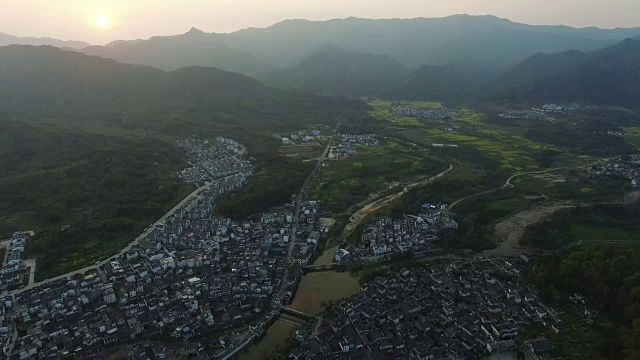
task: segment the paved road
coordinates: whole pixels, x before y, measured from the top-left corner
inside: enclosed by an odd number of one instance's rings
[[[529,175],[542,174],[560,170],[582,169],[589,167],[598,162],[602,161],[611,160],[619,158],[620,157],[612,157],[599,160],[582,166],[574,167],[558,167],[540,171],[536,171],[521,173],[514,174],[506,180],[505,184],[498,188],[492,189],[482,192],[470,195],[460,199],[451,204],[450,209],[454,208],[458,204],[462,202],[471,198],[494,192],[501,189],[512,188],[513,186],[512,181],[517,177]]]
[[[295,245],[295,238],[297,230],[300,213],[304,196],[315,174],[321,166],[329,151],[333,137],[331,137],[322,155],[318,158],[318,162],[312,172],[311,172],[297,195],[294,213],[294,221],[292,227],[292,231],[289,240],[287,255],[287,262],[291,259]],[[248,334],[237,342],[239,344],[237,347],[233,347],[224,353],[218,356],[217,358],[225,360],[230,358],[256,338],[254,334]],[[281,306],[285,293],[285,286],[286,280],[289,274],[289,269],[286,266],[281,282],[281,287],[279,292],[275,294],[272,300],[272,306],[275,308]],[[339,126],[339,122],[336,128]]]
[[[508,188],[512,188],[513,186],[511,182],[516,178],[521,176],[547,173],[563,169],[565,168],[554,168],[552,169],[546,169],[548,170],[530,172],[514,174],[506,180],[504,184],[500,187],[488,190],[470,195],[457,200],[451,204],[449,209],[451,210],[455,207],[460,203],[472,198],[491,193],[499,190]]]
[[[315,174],[320,168],[330,149],[331,143],[333,138],[332,136],[329,140],[325,149],[321,156],[318,158],[318,162],[313,170],[309,175],[305,181],[305,182],[297,195],[296,202],[296,207],[294,213],[294,222],[292,228],[292,233],[289,240],[289,246],[287,254],[287,262],[291,259],[295,245],[295,238],[297,230],[299,218],[299,214],[301,210],[302,203],[306,192]],[[288,275],[288,270],[285,270],[282,284],[284,289],[284,284]],[[281,294],[277,298],[282,301],[284,294],[284,290],[281,290]]]
[[[565,250],[566,249],[583,245],[605,244],[616,245],[640,245],[640,241],[636,240],[622,239],[604,239],[600,240],[596,239],[582,239],[584,240],[579,240],[575,242],[570,243],[565,246]]]
[[[501,187],[502,189],[506,188],[510,188],[514,186],[511,183],[512,180],[518,177],[523,176],[529,175],[542,174],[551,172],[564,169],[568,169],[567,168],[557,167],[559,168],[554,168],[541,171],[528,172],[515,174],[506,180],[505,184]],[[584,165],[587,166],[589,165]]]
[[[6,292],[2,295],[15,295],[42,285],[45,285],[52,282],[86,272],[95,269],[120,256],[127,252],[134,246],[147,236],[154,230],[156,225],[165,221],[168,217],[172,215],[185,204],[197,196],[202,192],[208,188],[208,186],[203,186],[194,191],[182,200],[151,226],[136,238],[128,245],[116,254],[105,260],[93,265],[87,266],[83,268],[61,275],[38,282],[34,282],[25,287],[10,292]]]

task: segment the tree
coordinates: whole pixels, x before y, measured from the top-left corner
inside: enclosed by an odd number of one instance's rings
[[[518,360],[525,360],[526,358],[526,357],[523,351],[519,348],[518,348],[514,350],[514,354],[513,354],[515,359]]]

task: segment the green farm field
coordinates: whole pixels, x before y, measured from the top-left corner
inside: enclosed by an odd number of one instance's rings
[[[307,192],[311,198],[322,199],[326,209],[334,213],[338,213],[364,199],[370,194],[385,190],[394,182],[404,182],[416,177],[433,175],[445,168],[446,164],[423,151],[411,149],[407,146],[395,141],[390,141],[383,145],[367,147],[356,147],[358,153],[347,158],[325,162]]]

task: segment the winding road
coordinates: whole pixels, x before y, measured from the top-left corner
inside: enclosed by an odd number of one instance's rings
[[[207,185],[200,187],[188,195],[152,225],[148,227],[145,231],[138,236],[124,248],[109,258],[95,264],[88,266],[54,277],[41,281],[32,283],[27,286],[1,294],[12,296],[39,286],[50,283],[92,270],[94,270],[119,257],[130,250],[134,246],[138,244],[152,232],[157,224],[163,223],[168,217],[172,215],[184,205],[196,197],[202,192],[209,188]]]
[[[610,157],[612,158],[607,158],[583,165],[584,166],[570,167],[558,167],[539,171],[535,171],[522,173],[517,173],[510,176],[505,182],[505,184],[500,187],[488,190],[467,196],[460,199],[451,204],[450,210],[460,203],[469,199],[479,196],[497,191],[502,189],[511,188],[514,186],[512,182],[515,178],[528,175],[544,174],[547,173],[560,170],[564,170],[583,169],[589,167],[598,162],[603,161],[611,160],[621,158],[619,157]]]
[[[451,204],[449,209],[451,210],[460,203],[472,198],[483,195],[491,193],[499,190],[513,187],[512,181],[517,177],[529,175],[542,174],[564,169],[568,168],[558,167],[560,168],[554,168],[541,171],[537,171],[521,173],[514,174],[508,178],[505,182],[505,184],[500,187],[473,194],[462,198],[457,200]]]

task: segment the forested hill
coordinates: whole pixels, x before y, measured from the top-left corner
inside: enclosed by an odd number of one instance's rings
[[[212,68],[190,67],[170,72],[166,72],[147,66],[125,65],[112,60],[62,50],[53,47],[9,46],[0,48],[0,107],[11,110],[24,110],[36,106],[44,109],[81,108],[89,108],[100,111],[106,109],[131,109],[149,107],[191,107],[234,98],[264,96],[268,96],[271,90],[252,78]]]
[[[574,101],[625,106],[635,108],[640,107],[640,41],[629,38],[620,44],[590,53],[570,52],[544,56],[539,55],[518,66],[509,74],[501,79],[502,84],[511,84],[515,86],[499,87],[492,97],[496,99],[507,99],[519,101],[550,101],[555,102]]]
[[[318,48],[308,57],[292,68],[275,70],[257,77],[267,84],[275,86],[296,88],[317,94],[335,96],[360,97],[377,95],[381,91],[397,83],[409,73],[408,69],[397,60],[387,56],[353,52],[344,49],[329,43]]]
[[[424,65],[412,73],[401,83],[386,90],[381,93],[380,97],[388,99],[399,100],[444,100],[459,99],[468,95],[474,82],[465,75],[463,71],[453,65],[439,66]]]
[[[549,54],[545,53],[538,53],[518,64],[508,71],[500,75],[498,79],[490,85],[494,86],[494,90],[507,88],[522,85],[542,79],[562,74],[573,70],[579,65],[587,61],[595,52],[586,52],[575,50],[571,50],[565,52]]]
[[[250,77],[213,68],[189,67],[167,72],[147,66],[121,64],[113,60],[62,50],[53,47],[9,46],[0,48],[0,112],[43,114],[60,118],[88,119],[99,118],[107,124],[131,128],[162,129],[166,132],[189,131],[205,128],[272,129],[276,127],[298,127],[306,123],[332,122],[340,115],[363,116],[366,106],[363,102],[324,98],[297,91],[270,88]]]
[[[594,306],[596,310],[606,313],[617,326],[598,339],[600,354],[593,354],[594,358],[626,359],[630,360],[640,358],[640,264],[638,260],[640,248],[633,246],[587,246],[561,252],[551,257],[543,257],[536,266],[536,271],[530,276],[532,281],[540,291],[541,300],[547,302],[562,294],[566,296],[576,293],[588,297],[590,307]],[[636,205],[635,213],[637,217],[638,210]]]
[[[174,174],[183,167],[182,152],[172,143],[148,137],[114,136],[87,133],[49,125],[5,120],[0,117],[0,226],[0,237],[5,238],[15,231],[33,230],[37,234],[27,245],[28,256],[36,256],[38,263],[36,277],[42,279],[92,264],[111,255],[133,239],[149,224],[155,221],[193,189],[180,181]]]

